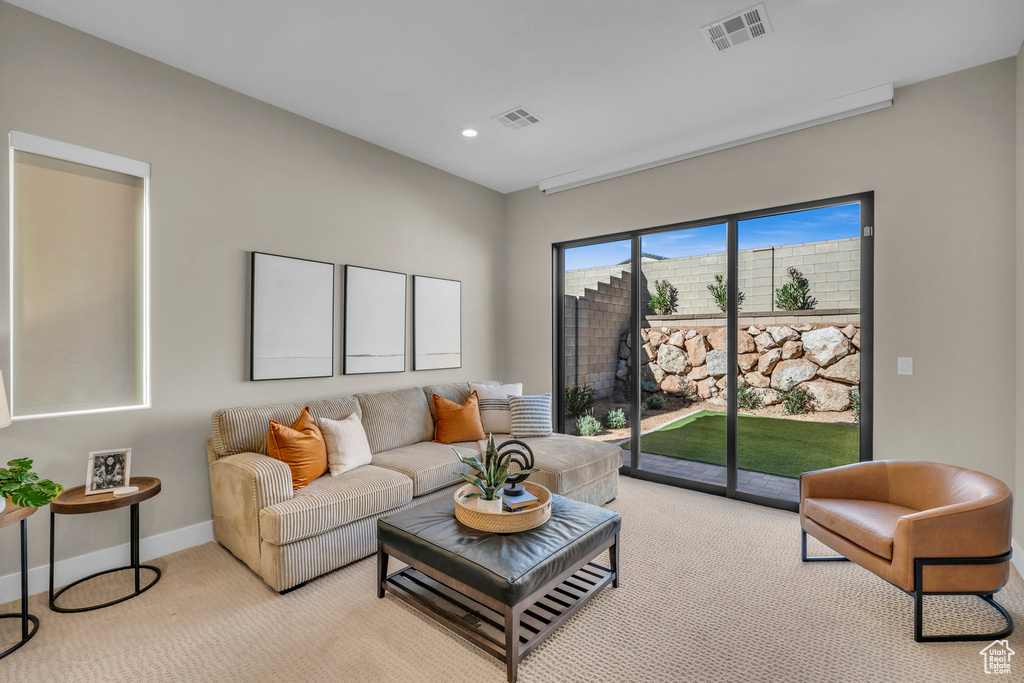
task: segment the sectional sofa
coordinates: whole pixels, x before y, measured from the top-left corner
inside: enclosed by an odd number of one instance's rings
[[[212,434],[207,440],[215,539],[253,570],[272,588],[281,593],[376,551],[376,519],[427,501],[450,496],[463,483],[458,474],[469,469],[458,460],[453,448],[466,455],[479,455],[483,443],[467,442],[448,445],[434,443],[433,394],[461,403],[471,395],[468,383],[455,383],[303,402],[222,409],[212,415]],[[359,415],[373,453],[372,463],[334,477],[328,473],[298,491],[293,491],[289,466],[267,455],[268,420],[291,424],[307,404],[314,417],[341,420],[354,413]],[[530,479],[556,493],[600,506],[617,496],[621,451],[617,446],[560,434],[524,440],[534,453],[538,470]],[[506,435],[494,435],[499,443]]]

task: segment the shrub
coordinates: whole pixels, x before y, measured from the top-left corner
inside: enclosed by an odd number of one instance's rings
[[[850,410],[852,411],[857,422],[860,422],[861,408],[860,394],[859,387],[852,387],[849,391],[849,397],[851,404]]]
[[[615,409],[604,414],[603,418],[603,422],[606,427],[610,429],[622,429],[627,427],[628,421],[624,411],[620,409]]]
[[[788,415],[795,415],[807,413],[810,407],[811,399],[809,392],[804,388],[800,386],[794,386],[787,390],[778,392],[782,400],[784,413]]]
[[[737,390],[737,402],[739,410],[750,411],[763,407],[763,398],[760,393],[748,385],[740,385]]]
[[[728,310],[728,293],[727,284],[725,283],[722,275],[715,275],[715,284],[707,284],[707,289],[712,295],[718,308],[724,313]],[[737,310],[741,310],[745,296],[745,292],[739,291],[737,294]]]
[[[667,280],[655,280],[654,285],[655,291],[649,293],[648,307],[649,311],[656,315],[671,315],[677,310],[678,304],[678,290]]]
[[[592,416],[588,415],[584,415],[577,418],[577,430],[580,436],[594,436],[600,433],[602,429],[600,422]]]
[[[790,266],[787,270],[789,281],[775,291],[776,303],[777,308],[788,311],[803,310],[813,310],[817,304],[816,298],[810,296],[810,285],[806,277],[794,267]]]
[[[590,415],[594,405],[595,395],[595,389],[587,384],[578,386],[565,388],[565,408],[567,413],[576,419],[586,415]]]
[[[666,402],[664,397],[658,394],[653,394],[647,398],[645,403],[648,408],[652,410],[662,410],[666,407]]]

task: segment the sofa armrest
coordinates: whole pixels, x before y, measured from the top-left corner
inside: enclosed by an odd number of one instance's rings
[[[806,498],[828,498],[870,500],[888,502],[889,494],[889,484],[886,463],[882,461],[856,463],[839,467],[803,473],[800,477],[800,495],[801,501]]]
[[[260,546],[259,513],[265,507],[289,500],[293,497],[291,470],[286,463],[257,453],[241,453],[216,459],[210,466],[210,478],[213,515],[214,538],[259,574],[260,568]]]

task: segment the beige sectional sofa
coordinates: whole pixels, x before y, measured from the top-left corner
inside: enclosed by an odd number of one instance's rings
[[[223,409],[212,414],[212,434],[207,441],[215,539],[256,572],[273,589],[284,592],[332,570],[376,552],[376,522],[379,517],[428,501],[450,496],[462,482],[458,474],[469,469],[458,460],[452,448],[469,455],[479,455],[483,443],[469,442],[446,445],[433,442],[432,394],[461,403],[471,394],[466,382],[303,402]],[[269,420],[291,425],[307,404],[314,417],[340,420],[353,413],[359,415],[373,453],[372,463],[335,477],[327,473],[305,488],[293,492],[289,465],[267,456],[267,432]],[[600,506],[617,496],[621,451],[617,446],[559,434],[522,440],[532,448],[539,470],[530,478],[557,493]],[[498,443],[508,435],[494,435]]]

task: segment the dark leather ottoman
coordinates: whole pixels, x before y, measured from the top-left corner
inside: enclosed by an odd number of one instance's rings
[[[442,499],[378,520],[378,598],[389,592],[463,636],[492,655],[506,662],[509,683],[516,682],[518,663],[607,584],[618,586],[618,540],[622,518],[613,511],[553,494],[551,519],[539,528],[514,534],[498,534],[478,531],[465,526],[455,518],[453,499]],[[390,555],[410,566],[388,576],[387,566]],[[609,550],[610,567],[591,561],[605,550]]]

